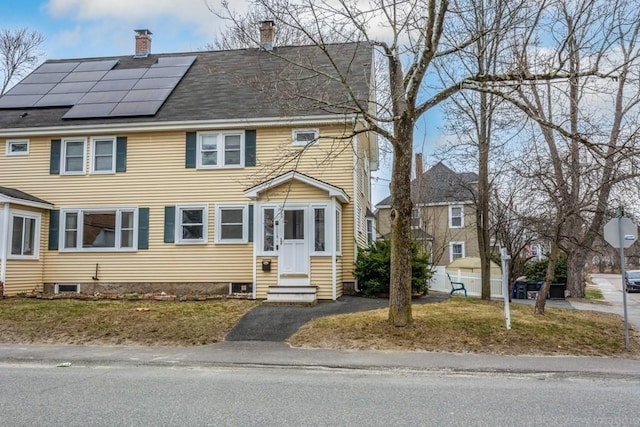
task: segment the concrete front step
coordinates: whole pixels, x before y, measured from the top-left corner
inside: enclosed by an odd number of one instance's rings
[[[287,285],[285,286],[281,285],[279,286],[270,286],[267,295],[266,303],[271,304],[286,304],[315,305],[317,302],[317,286],[295,285]]]

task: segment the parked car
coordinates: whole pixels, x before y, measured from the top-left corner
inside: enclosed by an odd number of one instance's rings
[[[630,270],[626,272],[625,289],[626,292],[636,292],[640,291],[640,270]]]

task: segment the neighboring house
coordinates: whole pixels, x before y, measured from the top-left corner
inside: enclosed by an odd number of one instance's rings
[[[364,106],[372,99],[372,50],[367,44],[353,43],[326,46],[355,91],[347,95],[340,84],[290,64],[294,62],[320,64],[331,74],[331,66],[319,48],[313,46],[264,48],[152,55],[150,31],[136,30],[136,55],[115,57],[47,61],[0,98],[0,140],[6,147],[0,158],[0,275],[5,295],[44,290],[55,290],[207,293],[222,290],[251,293],[252,298],[282,300],[335,300],[343,294],[343,286],[353,283],[353,265],[358,248],[367,245],[367,214],[370,210],[370,172],[377,169],[378,149],[376,136],[365,132],[351,138],[351,132],[361,126],[351,105],[354,98]],[[334,104],[330,108],[313,100]]]
[[[478,257],[478,249],[474,197],[476,189],[477,177],[476,173],[457,173],[440,162],[422,173],[422,157],[416,154],[416,177],[411,183],[411,195],[414,207],[412,213],[412,237],[429,255],[434,266],[444,266],[458,258],[470,256]],[[376,215],[378,232],[384,238],[389,238],[391,229],[390,217],[391,207],[391,195],[376,205]]]

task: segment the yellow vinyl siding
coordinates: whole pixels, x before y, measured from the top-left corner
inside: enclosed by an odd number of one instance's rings
[[[295,179],[268,190],[262,193],[259,200],[263,202],[273,201],[280,202],[288,201],[293,202],[304,202],[329,200],[329,197],[326,191],[320,189],[301,182],[296,180]]]
[[[318,299],[332,299],[332,266],[331,257],[325,257],[311,257],[311,285],[318,286],[317,293]]]
[[[257,257],[256,270],[256,299],[266,299],[269,286],[276,286],[278,281],[278,257]],[[271,272],[262,272],[262,260],[271,260]]]
[[[92,282],[97,263],[99,283],[174,282],[253,282],[253,243],[239,244],[215,244],[216,203],[253,203],[243,195],[246,189],[258,183],[293,169],[343,189],[353,201],[352,148],[349,140],[323,138],[330,135],[340,135],[342,127],[320,127],[321,141],[317,146],[308,147],[296,161],[287,161],[302,149],[291,145],[291,127],[257,128],[257,166],[234,169],[201,169],[185,168],[185,131],[122,133],[113,136],[127,136],[127,172],[106,175],[90,173],[91,151],[91,137],[105,135],[99,132],[87,134],[86,174],[82,175],[49,175],[51,139],[61,139],[64,135],[30,138],[30,152],[28,156],[0,157],[0,176],[3,186],[16,188],[55,204],[55,209],[74,208],[100,208],[149,207],[149,249],[132,252],[80,252],[48,251],[46,238],[40,248],[40,259],[44,261],[44,272],[32,280],[42,283],[73,283]],[[201,245],[184,245],[164,242],[164,207],[170,206],[205,203],[209,206],[208,243]],[[352,265],[354,239],[351,203],[343,205],[342,252],[346,262]],[[286,200],[299,201],[328,200],[327,193],[294,181]],[[257,262],[259,294],[272,277],[262,273]],[[44,213],[41,228],[43,238],[49,235]],[[277,276],[277,263],[273,262],[271,276]],[[271,192],[283,191],[285,184]],[[29,179],[25,179],[27,169]]]

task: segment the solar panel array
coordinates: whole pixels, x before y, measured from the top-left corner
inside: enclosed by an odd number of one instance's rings
[[[88,118],[134,116],[154,115],[159,109],[195,60],[197,56],[177,56],[173,57],[160,57],[157,62],[146,68],[113,68],[118,64],[118,60],[104,60],[45,63],[0,98],[0,108],[31,108],[72,106],[62,118]]]

